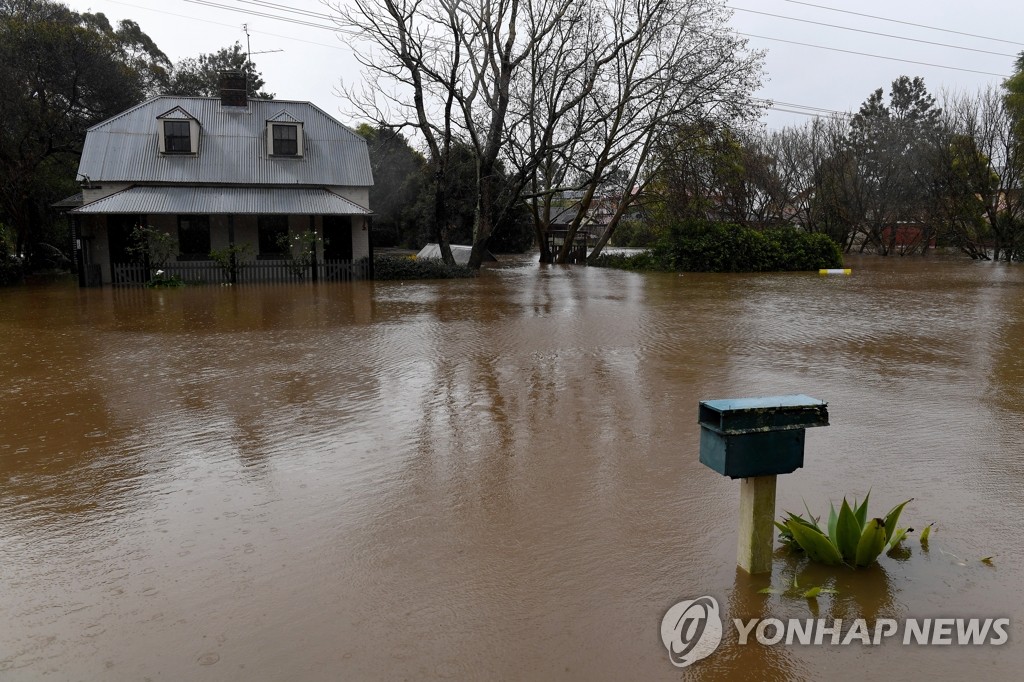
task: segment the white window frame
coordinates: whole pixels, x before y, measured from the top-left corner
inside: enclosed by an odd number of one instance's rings
[[[267,121],[266,139],[268,156],[279,158],[300,158],[304,156],[304,144],[303,125],[301,122],[289,121]],[[286,126],[296,128],[296,154],[274,154],[274,126]]]

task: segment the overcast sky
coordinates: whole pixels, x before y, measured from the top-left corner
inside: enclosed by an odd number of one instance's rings
[[[943,89],[974,91],[998,83],[1011,72],[1014,59],[1024,48],[1024,3],[1019,0],[979,0],[974,2],[817,0],[811,3],[788,0],[729,0],[735,29],[748,36],[751,49],[767,49],[765,83],[757,96],[775,101],[777,109],[809,111],[803,107],[842,111],[855,110],[876,87],[886,88],[898,75],[923,76],[930,92],[937,95]],[[358,83],[360,73],[349,46],[326,17],[332,11],[319,0],[132,0],[66,0],[65,4],[79,11],[103,12],[113,22],[126,18],[134,19],[173,61],[214,51],[237,40],[246,45],[242,25],[248,23],[254,61],[267,83],[266,88],[282,99],[309,100],[352,125],[336,92],[339,82]],[[776,110],[767,113],[768,126],[777,127],[807,121],[808,116]],[[307,23],[295,24],[274,17],[285,17]],[[282,8],[305,11],[298,15]]]

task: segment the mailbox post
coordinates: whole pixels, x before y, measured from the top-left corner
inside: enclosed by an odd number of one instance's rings
[[[700,438],[700,462],[723,475],[741,479],[740,513],[737,564],[750,574],[770,572],[774,532],[776,476],[790,473],[803,466],[805,428],[828,425],[827,403],[804,395],[700,401],[699,407]]]

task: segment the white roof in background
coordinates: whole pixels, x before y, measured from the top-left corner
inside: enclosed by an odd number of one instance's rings
[[[137,186],[114,194],[71,211],[74,214],[287,214],[313,215],[370,215],[369,210],[325,189],[313,188],[181,187]]]
[[[417,259],[426,260],[442,260],[439,244],[435,243],[427,243],[416,256]],[[456,263],[464,265],[468,264],[472,250],[472,246],[462,245],[456,245],[452,244],[450,247]],[[488,251],[486,251],[482,260],[490,262],[498,260]]]
[[[149,100],[88,129],[78,173],[92,182],[215,183],[270,185],[371,186],[373,182],[365,139],[311,103],[274,100],[250,99],[247,107],[222,107],[218,98],[160,96]],[[199,122],[201,129],[198,155],[160,155],[158,149],[159,117],[179,108]],[[267,121],[275,118],[303,122],[303,158],[272,157],[267,154],[265,133]]]

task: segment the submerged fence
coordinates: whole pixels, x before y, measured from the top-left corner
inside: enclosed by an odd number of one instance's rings
[[[141,286],[157,277],[174,277],[189,284],[256,283],[282,283],[320,281],[350,281],[367,279],[369,275],[369,260],[365,258],[354,260],[330,260],[306,263],[289,260],[256,260],[240,262],[235,265],[234,272],[213,261],[193,261],[168,263],[158,268],[141,263],[116,263],[111,266],[112,282],[113,286]]]

